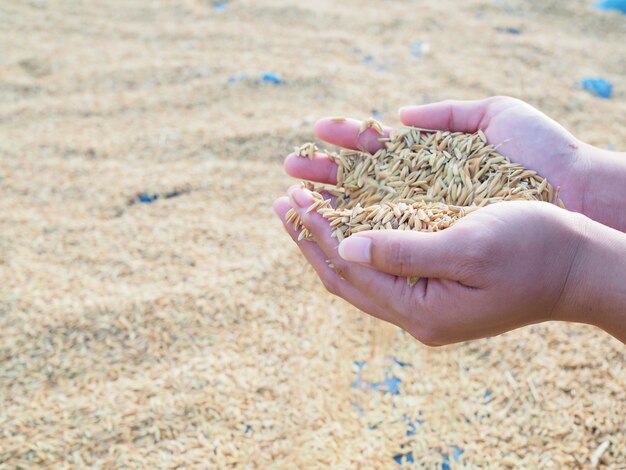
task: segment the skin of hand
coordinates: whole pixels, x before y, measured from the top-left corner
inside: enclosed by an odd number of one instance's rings
[[[489,143],[497,147],[498,151],[513,161],[538,172],[556,187],[560,187],[560,197],[568,210],[583,213],[588,217],[610,227],[626,232],[626,212],[623,207],[626,196],[626,154],[599,149],[580,141],[555,121],[523,101],[507,97],[495,97],[477,101],[448,101],[420,106],[411,106],[400,109],[400,120],[406,125],[424,128],[474,133],[479,129],[483,130]],[[355,120],[338,121],[331,119],[322,119],[315,124],[315,132],[320,139],[339,146],[349,148],[366,149],[373,152],[382,146],[378,141],[379,136],[373,129],[359,135],[360,122]],[[332,184],[336,183],[336,165],[323,154],[318,154],[314,160],[303,159],[291,154],[285,161],[284,167],[287,173],[294,177]],[[386,135],[392,129],[385,128]]]
[[[528,324],[554,319],[596,324],[626,342],[626,291],[620,279],[626,279],[626,236],[578,214],[542,202],[505,202],[481,209],[460,220],[453,227],[437,233],[382,231],[359,233],[337,244],[325,219],[315,212],[305,212],[313,201],[308,190],[292,186],[288,198],[279,198],[273,206],[282,221],[290,207],[294,206],[317,241],[298,241],[298,246],[330,292],[343,298],[365,312],[398,325],[426,344],[435,346],[493,335]],[[564,189],[561,194],[565,204],[583,210],[590,207],[589,201],[571,188],[587,185],[575,176],[586,158],[580,151],[580,143],[557,124],[525,104],[520,111],[516,103],[508,112],[545,122],[553,145],[542,144],[538,138],[529,143],[539,153],[540,147],[558,150],[545,157],[550,162],[543,162],[533,151],[509,145],[509,150],[498,149],[505,155],[536,170]],[[476,119],[468,109],[491,101],[462,103],[466,112],[451,111],[458,101],[401,110],[402,122],[420,127],[470,131],[476,130],[468,120]],[[364,148],[372,151],[379,147],[377,134],[371,130],[359,134],[359,122],[322,120],[315,126],[318,136],[332,143],[349,148]],[[286,171],[293,176],[326,183],[335,183],[336,166],[327,156],[319,154],[312,160],[289,156],[285,163]],[[492,133],[485,132],[490,142],[503,132],[492,123],[507,116],[504,108],[485,121],[477,120],[475,125],[492,129]],[[421,277],[416,286],[408,287],[405,276]],[[285,223],[287,230],[296,242],[298,232]],[[526,124],[527,131],[536,134],[541,131]],[[341,275],[327,265],[329,259]],[[518,131],[512,130],[512,144]],[[512,156],[514,149],[523,155]]]
[[[523,201],[504,202],[483,208],[467,216],[448,229],[436,233],[386,230],[357,233],[339,243],[333,238],[327,220],[314,211],[305,211],[315,201],[308,190],[292,186],[287,197],[278,199],[274,206],[285,227],[315,270],[327,289],[367,313],[397,325],[427,345],[436,346],[494,335],[529,324],[551,320],[571,321],[596,324],[626,342],[626,288],[623,282],[626,277],[626,235],[601,225],[579,214],[566,211],[548,203]],[[293,206],[317,241],[297,240],[297,231],[285,222],[285,214]],[[411,288],[406,281],[406,276],[417,276],[421,279]],[[335,269],[328,266],[328,259]]]

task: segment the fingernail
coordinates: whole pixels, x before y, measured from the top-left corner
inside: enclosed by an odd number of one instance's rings
[[[364,237],[358,237],[354,236],[344,239],[340,244],[338,250],[340,256],[345,260],[363,263],[371,263],[371,239]]]
[[[290,200],[296,205],[301,208],[306,208],[310,206],[314,201],[310,191],[305,188],[294,188],[289,191]]]

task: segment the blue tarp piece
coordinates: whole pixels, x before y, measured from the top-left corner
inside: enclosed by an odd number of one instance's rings
[[[352,402],[352,406],[358,411],[361,416],[364,416],[364,410],[362,406],[358,403],[356,402]]]
[[[140,203],[150,203],[158,199],[159,195],[156,194],[152,195],[141,193],[142,194],[138,194],[137,199]]]
[[[495,31],[502,33],[515,35],[519,35],[522,33],[521,29],[512,27],[500,27],[495,29],[497,30]]]
[[[267,72],[263,74],[262,79],[263,81],[272,83],[276,85],[280,85],[282,82],[281,78],[275,73],[271,72]]]
[[[461,455],[465,452],[462,449],[454,445],[450,446],[452,449],[452,457],[455,462],[459,462]],[[450,470],[450,458],[449,454],[443,454],[443,459],[442,470]]]
[[[407,430],[406,434],[407,436],[411,436],[415,435],[417,427],[417,426],[421,426],[424,422],[424,420],[418,419],[414,420],[414,421],[407,415],[403,415],[403,419],[408,422],[407,423]]]
[[[228,77],[228,82],[232,83],[240,81],[246,78],[247,75],[245,73],[241,72],[237,73]]]
[[[384,393],[390,393],[396,395],[400,394],[399,386],[402,380],[392,375],[390,370],[385,373],[384,381],[380,382],[367,382],[362,379],[360,375],[367,362],[352,361],[357,368],[357,377],[352,384],[352,388],[360,388],[365,384],[366,387],[372,390],[376,391],[380,390]]]
[[[380,72],[386,70],[386,65],[381,62],[377,62],[375,57],[371,54],[367,54],[361,57],[361,62],[372,67],[376,71]],[[360,49],[352,49],[355,54],[361,55]]]
[[[383,385],[386,389],[388,393],[390,393],[394,395],[399,395],[400,393],[399,386],[401,382],[401,379],[391,376],[393,377],[386,376],[384,382],[382,383]]]
[[[137,201],[140,203],[151,203],[160,198],[162,195],[156,194],[141,193],[137,195]],[[174,191],[163,194],[162,196],[166,199],[173,198],[183,194],[182,192],[178,191]]]
[[[400,464],[404,462],[412,463],[415,461],[412,452],[409,452],[405,454],[398,454],[395,456],[393,458],[396,463]]]
[[[411,363],[405,362],[400,361],[400,360],[393,356],[391,356],[392,359],[395,363],[401,367],[406,367],[404,366],[413,367]]]
[[[612,95],[613,87],[612,83],[607,80],[603,78],[586,78],[581,81],[582,88],[589,92],[593,95],[605,99],[609,99]]]
[[[493,394],[493,392],[489,390],[485,391],[485,392],[483,396],[485,399],[489,399]]]
[[[217,2],[213,5],[213,9],[219,11],[226,9],[228,5],[227,2]]]
[[[415,58],[421,58],[428,48],[427,44],[421,41],[413,41],[410,45],[411,55]]]
[[[620,12],[626,15],[626,0],[603,0],[595,4],[595,8],[600,9],[611,10],[615,10]]]

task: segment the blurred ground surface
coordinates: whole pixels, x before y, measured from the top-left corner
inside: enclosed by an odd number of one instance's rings
[[[229,1],[222,10],[207,0],[153,1],[0,1],[0,468],[30,467],[395,468],[397,460],[456,467],[589,468],[593,452],[605,442],[600,467],[626,469],[626,375],[624,346],[592,327],[560,324],[537,325],[494,338],[430,351],[399,332],[390,352],[406,366],[387,360],[387,390],[398,386],[398,394],[352,387],[359,372],[354,362],[369,359],[371,323],[361,314],[325,293],[271,213],[270,204],[291,183],[281,170],[282,157],[296,144],[311,139],[311,122],[324,115],[375,116],[397,125],[396,108],[407,104],[508,93],[526,100],[553,116],[581,138],[599,146],[626,149],[626,16],[593,10],[588,1],[408,1]],[[601,101],[575,86],[585,76],[604,76],[615,84],[613,99]],[[280,85],[259,81],[264,72],[276,72],[284,82]],[[418,40],[431,46],[429,53],[415,54]],[[384,372],[369,368],[369,380],[383,380]],[[501,33],[496,28],[518,28],[522,34]]]

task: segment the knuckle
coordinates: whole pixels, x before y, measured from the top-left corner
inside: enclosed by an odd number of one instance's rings
[[[412,258],[410,250],[407,250],[405,245],[399,242],[390,242],[386,248],[387,252],[385,261],[389,268],[401,275],[409,274],[411,270]]]
[[[301,219],[304,226],[308,228],[315,236],[320,238],[325,237],[330,237],[330,228],[327,219],[323,218],[316,210],[311,210],[308,212],[302,211],[301,215]]]
[[[459,265],[466,275],[467,274],[482,272],[488,268],[497,257],[497,244],[489,236],[479,236],[472,234],[468,234],[467,238],[463,246],[459,248],[458,259],[461,261]]]
[[[521,100],[505,95],[497,95],[487,99],[490,105],[491,104],[512,104],[521,103]]]
[[[303,225],[313,236],[317,238],[321,236],[322,232],[320,225],[319,220],[317,220],[313,213],[314,211],[308,212],[310,213],[302,212],[300,216]]]
[[[327,291],[333,295],[340,296],[341,289],[340,285],[341,279],[337,276],[333,276],[331,277],[324,277],[321,279],[324,286]]]
[[[423,344],[430,347],[438,347],[443,345],[446,343],[442,339],[441,335],[438,334],[437,329],[430,326],[422,326],[410,332],[413,337]]]
[[[446,336],[449,332],[449,326],[445,321],[441,321],[439,316],[429,309],[420,310],[417,315],[414,314],[400,325],[402,327],[417,340],[423,344],[430,347],[437,347],[447,344]]]

